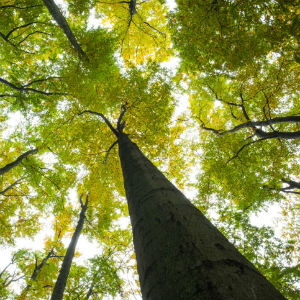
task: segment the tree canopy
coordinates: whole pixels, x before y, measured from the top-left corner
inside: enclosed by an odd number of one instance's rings
[[[49,299],[66,249],[66,241],[73,235],[80,210],[79,195],[90,195],[82,236],[99,247],[98,255],[84,260],[84,253],[77,252],[68,277],[64,299],[101,299],[109,296],[127,298],[139,293],[133,249],[131,229],[128,225],[128,213],[120,164],[115,145],[116,139],[108,125],[120,126],[149,158],[182,190],[195,190],[197,194],[192,200],[254,265],[260,270],[287,299],[299,299],[300,262],[298,255],[300,248],[300,183],[299,170],[300,110],[300,18],[299,1],[252,1],[248,2],[220,0],[210,1],[177,1],[177,8],[171,11],[163,0],[129,1],[108,0],[103,1],[1,0],[0,5],[0,146],[0,241],[2,246],[12,248],[11,257],[0,266],[0,299]],[[254,215],[267,211],[278,207],[280,228],[276,232],[268,226],[259,226],[252,221]],[[41,250],[25,249],[18,246],[19,239],[34,239],[42,233],[46,236],[39,241]],[[174,57],[180,60],[177,70],[165,67]],[[184,113],[179,103],[188,99],[189,107]]]

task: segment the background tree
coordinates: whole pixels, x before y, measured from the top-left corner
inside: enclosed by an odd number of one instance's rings
[[[166,21],[167,8],[163,1],[65,1],[64,6],[59,8],[64,25],[50,13],[44,1],[1,1],[0,8],[1,18],[0,22],[1,64],[0,72],[1,154],[0,169],[30,149],[40,150],[2,176],[1,191],[17,182],[10,190],[1,195],[1,240],[4,245],[13,244],[21,236],[33,236],[41,227],[44,216],[53,219],[54,231],[60,232],[64,238],[72,233],[79,207],[71,199],[72,191],[90,190],[90,209],[87,214],[87,225],[82,234],[107,249],[120,247],[111,257],[123,268],[121,251],[128,259],[127,271],[133,267],[129,228],[120,228],[117,220],[128,216],[119,161],[114,143],[115,139],[99,115],[103,114],[110,120],[116,120],[123,104],[128,108],[124,118],[129,136],[151,160],[181,188],[190,183],[187,175],[191,161],[196,165],[199,148],[205,158],[201,163],[202,178],[199,182],[199,199],[195,201],[207,214],[214,210],[207,207],[215,206],[228,224],[223,230],[232,237],[241,231],[240,222],[244,232],[249,228],[252,248],[246,250],[251,259],[260,255],[255,234],[279,248],[270,231],[250,230],[247,213],[256,212],[267,203],[278,202],[282,179],[297,182],[297,140],[270,139],[257,142],[259,130],[269,133],[299,131],[297,122],[269,124],[260,128],[257,124],[220,137],[203,130],[201,134],[201,148],[194,142],[188,142],[182,137],[185,130],[194,131],[191,124],[184,121],[187,117],[175,117],[174,81],[181,79],[188,83],[193,117],[200,126],[225,131],[249,122],[244,113],[243,106],[251,122],[265,122],[272,119],[297,116],[299,112],[298,89],[298,28],[298,12],[295,3],[255,1],[243,6],[226,1],[187,3],[179,0],[177,12]],[[261,271],[272,270],[267,276],[292,299],[297,289],[292,283],[297,265],[293,259],[298,248],[297,229],[292,220],[297,219],[296,197],[286,197],[282,205],[290,219],[284,230],[292,242],[284,241],[286,252],[274,251],[276,267],[269,268],[267,256],[259,261]],[[178,75],[174,79],[158,62],[168,60],[173,50],[169,48],[171,35],[183,61]],[[70,40],[70,31],[85,55],[80,55]],[[47,254],[55,242],[49,239],[43,253]],[[121,289],[124,296],[130,291],[126,282]],[[231,224],[225,211],[230,206],[230,218],[237,220]],[[291,273],[286,278],[284,274],[285,267],[291,267]],[[17,125],[11,126],[12,117],[20,119]],[[241,220],[235,212],[245,211]],[[62,29],[65,25],[70,29],[69,34]],[[17,191],[23,196],[12,196]],[[235,154],[239,155],[226,164]],[[216,199],[208,196],[212,194],[217,195]],[[169,31],[167,23],[174,27]],[[77,262],[78,268],[86,268]],[[258,159],[264,155],[269,159]],[[280,265],[279,261],[288,263]]]
[[[223,1],[188,3],[178,0],[178,10],[169,16],[174,43],[181,55],[183,60],[177,80],[183,79],[188,85],[193,121],[199,124],[201,140],[199,147],[201,151],[201,170],[198,177],[199,204],[202,209],[209,210],[215,196],[219,202],[218,206],[219,220],[224,222],[223,216],[227,214],[225,209],[229,207],[238,214],[250,215],[263,209],[276,202],[290,209],[288,215],[298,215],[298,205],[287,205],[283,203],[295,203],[292,196],[285,196],[279,192],[285,190],[282,180],[298,182],[299,161],[299,124],[298,120],[299,114],[299,69],[298,54],[299,36],[294,26],[297,22],[299,13],[294,2],[284,3],[280,1],[271,2],[255,1],[242,6],[238,3]],[[292,249],[291,257],[292,271],[296,278],[299,268],[299,262]],[[296,286],[291,278],[290,297],[297,297]],[[296,222],[289,222],[290,230],[295,232],[299,230]],[[285,239],[287,249],[290,244],[298,243],[296,239]],[[281,273],[276,273],[276,280],[285,276]],[[194,30],[200,33],[197,36],[193,35]]]

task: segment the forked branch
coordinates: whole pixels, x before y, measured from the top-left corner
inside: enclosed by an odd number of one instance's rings
[[[289,139],[300,139],[300,131],[286,132],[278,131],[274,130],[271,132],[267,132],[260,129],[256,127],[270,126],[275,124],[286,123],[300,123],[300,116],[287,116],[285,117],[278,117],[264,121],[249,121],[238,125],[228,130],[217,129],[206,127],[202,121],[200,122],[202,123],[201,128],[211,131],[220,136],[227,134],[236,132],[244,128],[253,128],[256,136],[266,139],[278,138]]]
[[[100,117],[107,125],[116,137],[118,138],[120,134],[122,134],[125,127],[125,121],[122,120],[123,117],[126,112],[126,102],[123,106],[122,104],[120,115],[119,115],[116,128],[114,128],[110,121],[101,113],[89,110],[85,110],[77,114],[80,116],[86,113],[92,114]]]

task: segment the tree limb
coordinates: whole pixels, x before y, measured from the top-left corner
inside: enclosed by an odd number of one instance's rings
[[[248,143],[243,145],[232,158],[231,158],[225,163],[227,164],[234,159],[238,157],[241,152],[247,147],[257,142],[259,142],[265,140],[265,138],[263,138],[261,139],[252,141]]]
[[[127,101],[125,104],[121,106],[121,112],[118,119],[117,124],[117,128],[119,132],[122,132],[125,126],[125,121],[122,121],[122,119],[125,114],[127,110]]]
[[[281,179],[282,182],[288,184],[288,186],[286,187],[279,188],[275,188],[269,187],[265,185],[262,187],[271,190],[275,190],[281,192],[295,194],[300,195],[300,192],[294,191],[292,190],[296,189],[299,189],[300,191],[300,183],[293,180],[289,180],[282,178],[284,179]]]
[[[119,137],[119,132],[115,129],[107,118],[101,113],[96,112],[88,110],[85,110],[78,114],[79,116],[84,114],[87,113],[96,115],[101,117],[113,133],[118,137]]]
[[[44,95],[48,96],[51,95],[69,95],[65,93],[60,93],[46,92],[39,90],[38,90],[34,88],[29,88],[25,86],[27,85],[23,85],[19,87],[12,83],[2,78],[0,78],[0,82],[1,82],[6,85],[13,89],[20,91],[24,91],[35,92]]]
[[[29,22],[31,23],[24,24],[19,26],[12,29],[5,35],[5,39],[8,40],[9,36],[14,32],[19,29],[28,27],[29,26],[35,24],[48,24],[45,22]]]
[[[104,163],[107,164],[108,159],[110,152],[113,148],[118,142],[118,140],[114,142],[109,148],[106,152],[105,161]]]
[[[38,148],[34,149],[33,149],[26,152],[21,155],[14,161],[13,162],[6,165],[2,168],[0,168],[0,175],[2,175],[4,174],[21,163],[23,159],[27,158],[28,156],[32,154],[36,154],[38,152]]]
[[[269,132],[262,131],[262,130],[255,127],[269,126],[273,124],[288,123],[300,123],[300,116],[288,116],[284,117],[278,117],[264,121],[249,121],[238,125],[231,129],[224,131],[206,127],[203,125],[201,125],[201,128],[212,131],[216,134],[221,136],[230,133],[236,132],[241,129],[246,128],[254,128],[255,130],[255,135],[262,138],[267,139],[273,138],[296,139],[300,138],[300,131],[290,132],[281,132],[277,131]]]
[[[15,5],[2,5],[4,6],[0,6],[0,9],[10,8],[21,9],[28,9],[36,7],[40,7],[43,5],[35,5],[27,6],[27,7],[25,6],[23,7]]]
[[[72,45],[78,53],[79,57],[83,57],[87,58],[86,54],[85,53],[82,49],[75,36],[69,26],[65,18],[58,7],[53,0],[43,0],[44,3],[53,18],[57,23],[63,31]]]
[[[25,178],[23,177],[17,180],[2,191],[0,193],[1,195],[5,195],[5,193],[14,187],[18,184]]]

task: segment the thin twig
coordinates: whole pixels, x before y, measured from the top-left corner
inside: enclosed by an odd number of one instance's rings
[[[106,152],[106,154],[104,163],[106,166],[110,152],[113,148],[118,142],[118,140],[116,140],[109,148]]]

